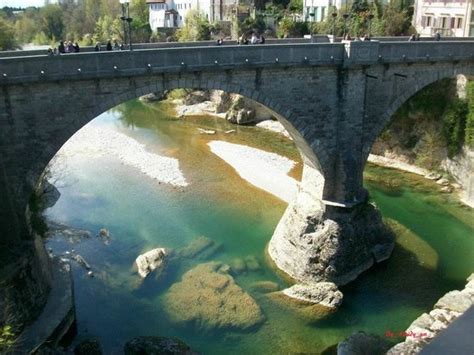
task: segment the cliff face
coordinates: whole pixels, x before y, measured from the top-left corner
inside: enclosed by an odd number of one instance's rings
[[[253,124],[261,121],[273,119],[272,112],[262,105],[239,94],[231,94],[218,90],[211,90],[207,91],[197,90],[175,90],[167,94],[168,98],[180,98],[184,107],[184,112],[189,112],[180,115],[188,115],[199,114],[199,110],[209,114],[214,114],[221,115],[232,123],[245,125],[246,124]],[[177,93],[179,97],[176,97]]]
[[[408,100],[395,114],[392,120],[374,144],[372,153],[418,166],[427,169],[445,173],[453,178],[461,188],[463,201],[469,205],[474,207],[474,179],[473,175],[474,159],[474,82],[467,82],[464,76],[454,80],[444,80],[429,86]]]

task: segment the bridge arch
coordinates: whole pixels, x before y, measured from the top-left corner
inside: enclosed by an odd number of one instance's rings
[[[221,81],[209,80],[197,80],[193,76],[175,80],[157,80],[145,85],[141,85],[132,89],[110,94],[98,104],[89,109],[81,115],[80,119],[75,119],[53,139],[47,141],[46,146],[39,154],[34,165],[30,167],[27,174],[29,187],[32,193],[47,165],[66,142],[78,131],[88,123],[103,113],[124,102],[135,99],[152,92],[163,92],[169,90],[186,88],[200,90],[219,90],[229,93],[239,94],[254,101],[270,110],[271,112],[290,134],[302,157],[306,171],[312,170],[311,176],[314,181],[314,170],[317,175],[324,176],[324,172],[318,160],[318,154],[327,154],[324,147],[311,145],[307,141],[303,135],[294,125],[297,120],[297,114],[290,108],[283,105],[276,100],[255,89],[242,86],[234,83],[230,84]],[[308,175],[304,174],[303,179]],[[317,193],[322,193],[322,190]]]
[[[422,75],[417,76],[408,81],[400,90],[399,96],[389,105],[385,109],[378,119],[375,127],[370,138],[366,142],[364,146],[364,151],[366,160],[376,140],[391,121],[393,116],[398,109],[416,94],[424,89],[431,84],[446,79],[453,79],[460,75],[470,78],[474,78],[474,66],[468,65],[461,67],[454,65],[447,68],[443,68],[438,71],[424,71]]]

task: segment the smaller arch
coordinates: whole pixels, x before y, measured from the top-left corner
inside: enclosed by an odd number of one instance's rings
[[[429,71],[427,75],[424,75],[412,85],[408,85],[401,96],[400,96],[388,107],[377,121],[378,122],[377,126],[373,129],[369,138],[364,144],[363,155],[364,153],[364,161],[366,161],[375,141],[380,135],[391,120],[394,113],[406,102],[417,93],[425,88],[429,85],[441,80],[449,78],[454,78],[458,75],[464,75],[468,77],[474,77],[474,65],[466,65],[459,67],[454,65],[449,68],[444,68],[439,71]]]

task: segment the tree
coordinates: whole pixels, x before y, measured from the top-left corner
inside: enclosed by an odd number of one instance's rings
[[[121,39],[123,42],[123,35],[121,29],[121,21],[119,18],[114,19],[106,14],[98,19],[94,32],[94,41],[105,42],[109,40],[116,40]]]
[[[7,21],[0,17],[0,50],[12,50],[18,48],[18,45],[15,39],[14,33],[14,29],[13,28]]]
[[[210,39],[210,25],[205,15],[198,11],[193,9],[188,12],[186,17],[184,26],[177,31],[177,35],[178,41],[193,41],[206,40]]]
[[[288,10],[293,13],[302,13],[303,11],[303,0],[291,0],[288,5]]]
[[[278,24],[277,32],[277,36],[281,38],[296,37],[302,37],[306,33],[308,33],[308,27],[307,23],[303,22],[296,22],[290,17],[284,17]]]
[[[50,39],[54,39],[58,40],[62,38],[65,26],[64,27],[63,16],[62,11],[59,5],[49,5],[42,8],[40,13],[41,15],[41,25],[42,30],[46,35]]]
[[[411,22],[411,18],[408,14],[406,9],[400,9],[400,7],[391,2],[386,6],[384,11],[385,27],[385,35],[390,36],[397,36],[407,34],[410,27]]]

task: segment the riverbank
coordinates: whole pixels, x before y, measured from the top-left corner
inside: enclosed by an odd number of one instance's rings
[[[242,178],[251,184],[270,193],[288,203],[296,196],[298,185],[298,181],[287,175],[297,163],[285,157],[243,145],[229,143],[222,141],[211,141],[208,144],[212,152],[231,165]]]
[[[162,156],[147,151],[145,145],[124,134],[105,127],[101,127],[86,125],[67,141],[55,157],[55,164],[51,164],[52,174],[57,176],[61,176],[61,171],[65,171],[63,162],[73,157],[82,156],[93,159],[105,156],[110,156],[118,159],[121,163],[135,168],[141,173],[159,182],[182,187],[187,186],[188,183],[179,167],[179,163],[177,159]]]

